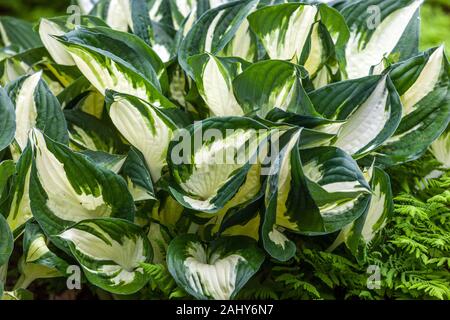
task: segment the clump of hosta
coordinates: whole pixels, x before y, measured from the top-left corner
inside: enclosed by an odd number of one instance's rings
[[[364,259],[365,249],[381,230],[392,213],[392,195],[389,176],[382,170],[417,159],[429,149],[447,168],[450,155],[448,134],[442,135],[450,121],[449,65],[442,46],[423,52],[418,51],[419,0],[336,1],[333,5],[268,0],[126,1],[100,0],[82,8],[85,15],[42,19],[34,26],[13,18],[0,17],[2,40],[0,106],[0,287],[2,291],[13,243],[23,241],[22,276],[14,290],[25,289],[33,279],[68,276],[73,265],[80,266],[88,282],[113,294],[134,294],[148,285],[151,264],[168,271],[177,285],[196,299],[232,299],[261,268],[265,259],[288,261],[296,255],[298,235],[314,238],[333,234],[330,250],[343,244],[359,259]]]

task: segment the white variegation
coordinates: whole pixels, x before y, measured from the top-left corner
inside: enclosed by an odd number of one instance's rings
[[[119,131],[127,140],[131,144],[141,152],[151,173],[152,178],[156,183],[161,177],[162,168],[167,164],[166,157],[169,144],[173,138],[174,132],[151,107],[146,106],[147,117],[142,114],[131,102],[126,99],[119,98],[110,106],[110,116],[114,124]]]
[[[448,130],[431,145],[430,150],[435,157],[446,169],[450,169],[450,130],[446,129]]]
[[[80,71],[100,93],[104,95],[107,89],[136,96],[145,100],[149,99],[146,86],[142,79],[136,78],[134,79],[125,72],[120,69],[122,69],[117,63],[110,59],[107,59],[107,63],[103,64],[96,59],[95,55],[86,50],[66,46],[66,48],[70,53]]]
[[[61,36],[65,34],[65,30],[64,30],[54,22],[47,19],[41,19],[39,26],[39,33],[41,40],[49,53],[56,63],[62,65],[71,66],[76,65],[71,55],[66,51],[64,46],[57,40],[52,37],[55,36]]]
[[[297,9],[295,10],[289,18],[286,28],[284,29],[280,26],[274,29],[269,33],[265,35],[262,40],[267,51],[271,59],[277,59],[298,62],[310,32],[312,26],[315,21],[318,10],[315,6],[306,5],[302,5]]]
[[[45,237],[42,233],[41,235],[35,238],[31,243],[28,249],[26,257],[26,261],[27,263],[31,263],[36,261],[42,257],[50,251],[47,245]]]
[[[253,61],[255,55],[256,45],[253,41],[248,20],[244,20],[238,29],[236,33],[233,38],[224,51],[226,56],[239,57],[247,61]]]
[[[54,215],[63,220],[77,222],[87,219],[110,216],[112,211],[111,207],[106,203],[101,194],[97,196],[83,192],[78,193],[68,178],[63,164],[48,150],[43,134],[37,130],[33,130],[29,135],[35,151],[35,163],[39,180],[47,196],[46,206],[51,210]],[[103,190],[99,184],[98,189]]]
[[[342,127],[338,133],[337,139],[334,145],[353,155],[365,148],[371,142],[377,137],[384,128],[390,117],[390,106],[388,103],[389,92],[387,88],[387,76],[384,76],[367,100],[350,115],[347,121]],[[366,151],[370,151],[372,149],[368,148]]]
[[[77,4],[81,7],[82,11],[84,14],[88,14],[91,12],[95,5],[99,0],[77,0]]]
[[[2,41],[3,45],[6,47],[10,46],[11,44],[11,42],[6,31],[4,26],[2,22],[0,22],[0,34]]]
[[[196,197],[194,198],[185,196],[184,200],[193,207],[202,210],[210,210],[214,208],[214,204],[210,203],[216,195],[218,190],[224,186],[231,179],[234,172],[244,166],[246,162],[244,158],[234,157],[236,150],[242,150],[246,143],[250,142],[249,148],[245,151],[246,155],[252,156],[256,151],[258,145],[257,141],[258,139],[252,130],[243,131],[237,129],[236,133],[229,135],[225,138],[216,140],[212,143],[201,148],[194,154],[193,160],[194,166],[193,171],[186,181],[182,182],[180,185],[185,192]],[[251,160],[247,158],[247,161]]]
[[[409,5],[399,9],[387,16],[374,31],[369,41],[362,48],[361,41],[363,34],[358,32],[356,28],[351,30],[351,35],[346,48],[347,74],[349,79],[355,79],[369,75],[371,67],[379,64],[385,56],[389,55],[394,50],[418,8],[422,4],[423,0],[415,0]]]
[[[22,61],[18,61],[14,59],[5,59],[4,62],[4,66],[3,75],[0,82],[6,84],[14,81],[18,79],[22,76],[27,74],[29,72],[30,68],[27,64]]]
[[[367,214],[361,234],[363,239],[366,243],[370,243],[373,239],[377,231],[384,227],[382,226],[378,227],[380,228],[374,229],[380,223],[382,218],[385,211],[386,199],[386,195],[385,191],[381,189],[382,185],[377,183],[374,189],[371,201],[369,206],[369,210]]]
[[[407,115],[414,111],[414,107],[424,98],[434,90],[439,80],[443,67],[443,62],[445,58],[444,53],[444,48],[445,47],[441,46],[431,55],[427,63],[421,72],[419,76],[411,87],[402,95],[401,100],[404,107],[404,114]]]
[[[142,187],[135,184],[128,177],[127,181],[128,189],[132,196],[134,201],[137,202],[149,200],[153,200],[155,199],[153,195],[151,195],[149,191]]]
[[[285,155],[281,163],[279,172],[278,183],[278,193],[276,215],[276,221],[278,225],[294,230],[297,228],[297,224],[291,220],[289,215],[285,215],[288,211],[287,202],[291,188],[292,175],[291,172],[291,155],[300,138],[301,132],[300,130],[294,134],[287,145],[281,152]],[[278,235],[273,230],[272,236]]]
[[[269,232],[268,236],[271,241],[276,245],[282,248],[282,250],[285,250],[286,244],[290,241],[283,233],[276,229],[275,225],[273,229],[273,230]]]
[[[361,198],[366,196],[366,194],[362,194],[356,198],[340,203],[337,202],[329,203],[320,207],[320,212],[323,217],[329,217],[338,216],[344,214],[349,211],[353,209],[360,200],[361,202]]]
[[[129,27],[132,27],[133,23],[132,22],[131,15],[130,0],[110,0],[110,1],[106,18],[106,23],[113,29],[118,31],[127,32]]]
[[[14,194],[9,214],[7,218],[7,222],[11,230],[13,231],[17,230],[33,217],[31,209],[30,199],[29,195],[30,185],[30,177],[31,169],[30,167],[25,177],[24,184],[23,193],[20,199],[17,190]]]
[[[219,254],[213,254],[209,259],[205,249],[200,243],[191,243],[187,250],[188,256],[184,263],[186,270],[186,277],[192,290],[204,296],[212,298],[216,300],[229,300],[235,290],[237,275],[237,267],[240,262],[247,262],[243,257],[237,254],[233,254],[222,258]]]
[[[152,21],[159,22],[163,19],[163,14],[162,16],[160,9],[161,9],[162,2],[167,0],[156,0],[152,3],[152,7],[150,8],[149,9],[149,16]]]
[[[113,286],[118,286],[130,283],[134,281],[137,272],[143,274],[143,270],[139,266],[147,260],[145,253],[143,239],[139,237],[131,238],[123,236],[119,242],[93,223],[85,224],[92,228],[97,232],[101,234],[102,238],[86,231],[75,228],[69,229],[61,234],[60,238],[71,242],[77,251],[91,259],[99,262],[98,268],[94,270],[82,265],[91,273],[108,277]]]
[[[209,56],[209,60],[204,68],[202,78],[203,86],[202,95],[210,110],[212,116],[222,117],[227,116],[243,116],[244,113],[236,99],[233,92],[232,79],[227,71],[217,58],[213,56]]]
[[[311,47],[309,55],[304,65],[305,69],[309,72],[310,75],[315,75],[316,73],[322,65],[322,58],[323,52],[322,41],[319,34],[319,23],[315,23],[312,29],[311,34]]]
[[[222,17],[226,12],[227,11],[223,10],[218,13],[209,26],[206,35],[204,49],[205,52],[212,53],[212,45],[214,37],[216,30],[216,28]]]
[[[291,75],[287,77],[286,81],[283,84],[283,86],[275,88],[270,93],[268,105],[270,106],[274,106],[282,110],[286,111],[291,104],[295,94],[297,93],[298,86],[297,79],[297,75],[295,69],[294,69]]]
[[[28,142],[28,135],[31,129],[32,129],[36,126],[37,116],[37,108],[34,95],[37,87],[42,76],[42,72],[38,72],[26,78],[19,89],[15,98],[16,125],[15,140],[21,149],[24,150]]]

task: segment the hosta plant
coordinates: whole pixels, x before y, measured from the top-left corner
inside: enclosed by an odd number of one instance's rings
[[[448,127],[450,119],[450,67],[442,46],[419,53],[419,12],[422,0],[318,1],[249,0],[238,1],[216,0],[164,1],[128,0],[79,1],[81,14],[42,19],[33,25],[10,17],[1,17],[0,110],[0,296],[18,299],[35,279],[71,277],[75,267],[82,271],[82,282],[116,296],[139,294],[154,297],[158,291],[163,298],[236,299],[249,281],[257,281],[275,264],[292,264],[309,253],[304,243],[352,254],[356,263],[367,262],[367,253],[395,212],[389,171],[428,154],[440,161],[441,175],[450,158]],[[20,279],[8,272],[18,266]]]

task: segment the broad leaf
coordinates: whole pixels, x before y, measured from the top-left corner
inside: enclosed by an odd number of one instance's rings
[[[13,236],[11,231],[6,221],[3,216],[3,215],[0,214],[0,267],[1,267],[8,262],[10,256],[13,250]]]
[[[400,124],[393,137],[386,142],[384,146],[373,155],[379,163],[388,166],[398,164],[416,159],[423,154],[433,141],[439,137],[447,127],[450,121],[450,67],[442,46],[431,50],[409,60],[393,66],[390,74],[399,92],[403,106],[403,117]]]
[[[87,29],[80,28],[65,35],[57,38],[65,47],[75,61],[77,66],[84,75],[100,93],[105,94],[107,89],[133,95],[146,100],[157,106],[169,107],[174,105],[161,93],[168,90],[168,79],[164,65],[156,53],[142,40],[135,36],[106,28],[99,27]]]
[[[286,260],[292,257],[295,252],[295,247],[281,231],[280,227],[294,232],[305,234],[321,234],[335,232],[361,216],[366,208],[370,195],[370,188],[355,161],[347,154],[341,150],[333,147],[321,147],[300,151],[300,142],[302,138],[302,129],[291,129],[281,136],[280,141],[282,148],[276,159],[272,162],[271,173],[268,179],[265,202],[266,206],[265,219],[262,231],[263,242],[267,251],[274,257],[280,260]]]
[[[419,19],[416,13],[423,1],[424,0],[370,0],[368,1],[355,1],[346,6],[342,11],[350,29],[351,33],[346,49],[346,57],[347,65],[346,72],[349,79],[353,79],[363,77],[369,75],[371,67],[380,64],[385,56],[402,54],[396,49],[403,36],[409,36],[409,38],[404,40],[411,46],[417,47],[417,35],[412,35],[406,32],[412,19]],[[374,6],[380,10],[379,14],[370,10]],[[378,26],[377,19],[381,20]]]
[[[147,166],[144,158],[139,151],[132,148],[128,154],[127,160],[124,164],[122,172],[128,179],[128,183],[129,189],[135,201],[142,201],[155,199],[155,193],[154,189],[151,175],[150,171]]]
[[[167,163],[166,158],[168,147],[171,140],[177,127],[168,115],[163,110],[132,96],[116,93],[108,91],[107,96],[107,106],[110,117],[115,126],[128,142],[141,152],[151,173],[154,182],[156,182],[161,178],[162,170]]]
[[[30,136],[34,152],[34,157],[31,175],[30,192],[31,208],[34,216],[48,236],[57,234],[74,223],[88,219],[106,217],[114,217],[132,220],[134,216],[134,205],[133,200],[127,189],[125,181],[113,172],[93,163],[85,156],[75,153],[65,146],[53,141],[35,129]]]
[[[384,227],[388,217],[392,215],[393,209],[393,200],[390,179],[386,173],[380,169],[375,167],[371,179],[371,187],[373,191],[372,198],[367,209],[366,213],[357,220],[343,229],[330,250],[334,249],[342,243],[345,243],[355,256],[362,259],[366,253],[367,248],[375,237]]]
[[[15,169],[14,176],[11,182],[11,187],[7,201],[3,210],[8,212],[7,221],[16,238],[20,235],[26,222],[32,218],[32,214],[30,204],[29,192],[30,184],[30,175],[32,160],[32,151],[29,145],[27,147],[21,155],[16,165]]]
[[[99,151],[114,154],[122,154],[127,149],[122,142],[120,136],[117,132],[111,125],[110,121],[100,120],[93,116],[78,110],[68,110],[63,113],[67,119],[69,132],[72,149]]]
[[[150,40],[153,35],[151,26],[151,22],[149,12],[149,8],[147,4],[148,0],[100,0],[89,14],[98,16],[106,22],[112,29],[123,32],[131,31],[142,39],[147,43],[150,44]]]
[[[172,178],[170,190],[175,199],[181,204],[187,208],[199,211],[214,213],[225,207],[230,200],[235,205],[242,204],[238,201],[233,201],[240,189],[244,184],[253,166],[258,166],[267,149],[267,141],[270,131],[263,125],[249,118],[228,117],[230,118],[212,118],[198,123],[181,132],[170,145],[168,155],[168,160]]]
[[[197,299],[206,300],[229,300],[235,297],[240,290],[259,269],[264,261],[264,255],[252,239],[244,237],[225,237],[213,242],[206,247],[195,235],[186,235],[177,238],[171,242],[168,251],[167,263],[170,272],[179,286],[180,286]]]
[[[140,266],[143,263],[151,262],[153,254],[151,246],[142,230],[137,226],[127,221],[118,219],[106,218],[100,219],[86,220],[79,223],[60,234],[58,237],[68,243],[71,253],[77,260],[82,267],[86,276],[91,283],[107,291],[118,294],[131,294],[140,290],[144,287],[148,280]]]
[[[18,49],[17,53],[33,48],[42,46],[39,36],[36,32],[34,32],[32,24],[26,21],[11,17],[4,17],[4,16],[0,18],[0,34],[2,43],[4,47],[13,47]]]
[[[335,120],[346,121],[338,130],[334,145],[342,149],[357,158],[361,157],[371,151],[375,150],[394,134],[397,129],[401,119],[402,112],[402,108],[399,96],[392,82],[388,76],[373,76],[369,77],[341,82],[327,86],[311,93],[310,97],[317,111],[327,118]]]
[[[236,98],[243,110],[243,114],[255,114],[264,117],[275,108],[296,113],[300,115],[308,116],[317,115],[312,104],[307,95],[302,85],[302,81],[307,75],[304,69],[288,62],[277,60],[269,60],[253,64],[240,74],[236,78],[233,83],[234,90]]]
[[[234,37],[250,12],[256,7],[258,0],[247,0],[243,1],[237,1],[225,4],[222,6],[209,10],[197,20],[181,43],[178,56],[181,67],[193,78],[192,70],[188,63],[188,58],[195,55],[207,52],[216,55],[225,48],[225,47]]]
[[[15,107],[16,128],[14,145],[12,146],[13,154],[17,160],[18,154],[24,150],[28,142],[28,135],[31,129],[36,128],[42,129],[44,133],[56,141],[66,144],[68,143],[68,138],[67,127],[61,107],[56,97],[52,94],[47,85],[41,78],[42,73],[38,72],[30,76],[25,76],[10,84],[6,89]]]
[[[26,288],[34,281],[38,279],[42,279],[62,277],[66,274],[69,266],[67,262],[60,258],[50,250],[47,243],[48,241],[46,237],[38,225],[30,222],[26,224],[23,243],[24,253],[20,267],[21,275],[15,287]]]
[[[55,62],[61,65],[65,65],[69,66],[76,65],[71,55],[67,52],[62,44],[53,37],[56,36],[61,36],[70,31],[75,29],[76,25],[75,25],[72,17],[68,16],[54,18],[48,19],[42,18],[39,24],[39,34],[42,42]],[[106,26],[106,24],[100,19],[89,16],[80,16],[78,22],[85,27]]]
[[[13,140],[15,135],[16,125],[14,107],[7,93],[4,89],[0,87],[0,151],[4,150],[11,144]]]
[[[242,72],[246,65],[246,63],[238,59],[230,58],[219,58],[209,54],[203,54],[197,56],[191,57],[188,62],[193,72],[197,87],[201,95],[210,111],[210,115],[219,117],[232,116],[243,116],[244,112],[239,104],[236,100],[233,90],[233,86],[232,82],[237,75]]]
[[[450,125],[443,134],[436,140],[435,140],[431,146],[430,150],[436,159],[442,164],[444,168],[449,169],[450,169]]]

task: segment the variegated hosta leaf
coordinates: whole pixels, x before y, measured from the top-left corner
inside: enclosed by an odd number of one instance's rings
[[[33,48],[10,56],[1,61],[0,62],[0,83],[6,86],[10,83],[13,82],[26,75],[31,75],[36,72],[42,71],[42,77],[48,85],[52,93],[56,95],[59,94],[76,79],[80,77],[81,75],[77,68],[70,66],[64,66],[56,64],[51,57],[46,48],[42,46],[43,47]]]
[[[93,162],[100,166],[117,174],[121,171],[127,158],[127,155],[120,155],[108,153],[107,152],[87,150],[83,150],[81,153],[89,158]]]
[[[170,6],[170,10],[172,19],[172,23],[175,29],[179,31],[183,26],[187,26],[187,31],[189,31],[193,24],[201,14],[208,9],[207,6],[204,6],[207,0],[203,1],[204,0],[167,0]]]
[[[245,181],[231,200],[213,216],[209,213],[201,214],[197,214],[198,217],[210,220],[199,228],[200,233],[207,239],[220,235],[227,235],[234,236],[239,235],[246,236],[259,240],[260,210],[259,206],[263,191],[263,182],[261,177],[263,172],[260,164],[253,164],[249,170]]]
[[[37,130],[33,130],[30,137],[34,152],[34,159],[31,173],[30,190],[30,198],[33,215],[49,236],[57,234],[74,223],[88,219],[107,217],[114,217],[132,220],[134,216],[134,205],[133,200],[127,189],[127,185],[122,178],[110,171],[92,162],[85,156],[75,153],[65,146],[53,141]]]
[[[384,228],[387,218],[392,214],[393,208],[393,200],[390,179],[388,175],[382,170],[375,167],[371,178],[371,187],[373,191],[372,197],[366,212],[357,220],[343,229],[330,249],[332,250],[344,242],[353,254],[359,258],[363,258],[365,254],[367,247],[379,232]]]
[[[42,42],[55,62],[61,65],[73,66],[76,65],[71,55],[67,52],[62,44],[52,36],[61,36],[70,31],[75,29],[76,25],[73,17],[67,16],[54,18],[48,19],[42,18],[39,24],[39,34]],[[103,26],[107,26],[102,20],[91,16],[80,16],[77,22],[86,27]]]
[[[292,257],[295,252],[295,247],[282,232],[284,229],[303,234],[319,234],[335,232],[361,216],[365,209],[370,198],[370,188],[356,162],[347,154],[343,151],[334,147],[322,147],[299,151],[302,137],[302,129],[292,129],[281,136],[280,141],[281,151],[272,164],[266,192],[266,206],[265,219],[262,231],[263,242],[267,251],[274,257],[280,260],[287,260]]]
[[[393,66],[390,74],[399,92],[403,106],[403,118],[393,137],[386,142],[384,146],[373,155],[379,163],[387,166],[398,164],[416,159],[423,154],[433,141],[438,138],[447,127],[450,120],[450,67],[442,46],[431,50],[411,59]]]
[[[192,24],[192,23],[196,21],[203,13],[210,9],[213,9],[224,4],[229,2],[233,2],[233,0],[168,0],[170,6],[170,10],[172,15],[173,23],[174,27],[178,30],[183,24],[188,17],[189,23],[189,30]],[[158,2],[162,0],[157,0],[154,2]]]
[[[396,90],[389,77],[385,75],[383,76],[372,76],[364,78],[336,83],[325,87],[311,93],[310,97],[317,111],[329,119],[346,121],[339,129],[337,133],[337,137],[334,142],[334,146],[338,147],[358,158],[376,149],[392,136],[397,129],[401,119],[402,112],[400,99]]]
[[[74,81],[60,93],[57,96],[63,109],[77,109],[85,113],[102,120],[104,113],[104,107],[105,101],[104,94],[95,89],[87,79],[83,76]]]
[[[198,19],[195,23],[181,43],[179,51],[179,62],[182,68],[194,79],[194,76],[188,62],[188,58],[195,55],[203,53],[210,53],[217,56],[233,38],[237,33],[247,17],[256,7],[258,0],[246,0],[244,1],[235,1],[213,9],[209,10]]]
[[[68,125],[70,140],[72,149],[79,150],[83,150],[87,149],[93,151],[97,151],[115,154],[122,154],[126,152],[126,148],[122,142],[119,134],[111,125],[111,123],[104,120],[100,120],[93,116],[78,110],[66,110],[64,114],[66,118]]]
[[[11,254],[13,250],[13,236],[11,231],[7,223],[2,214],[0,214],[0,268],[5,264],[7,263]],[[1,283],[2,279],[0,279]]]
[[[418,47],[417,34],[411,34],[407,32],[410,25],[414,23],[413,19],[418,19],[417,11],[424,0],[370,0],[368,1],[355,1],[344,8],[342,12],[349,26],[351,33],[346,49],[346,54],[347,68],[346,72],[349,79],[353,79],[363,77],[369,75],[371,67],[377,65],[382,61],[384,57],[393,54],[401,56],[401,50],[398,46],[403,37],[408,46]],[[375,13],[368,8],[374,6],[381,11]],[[378,19],[380,20],[380,24],[376,25]]]
[[[7,221],[16,239],[20,235],[26,222],[32,218],[29,194],[30,186],[30,177],[32,158],[32,151],[29,145],[27,147],[21,155],[16,165],[13,180],[12,178],[10,193],[3,209],[6,212],[8,212]]]
[[[270,58],[274,59],[291,61],[295,63],[300,62],[301,57],[304,47],[307,42],[311,29],[317,18],[318,10],[317,6],[290,3],[272,6],[268,6],[258,10],[250,15],[248,19],[252,30],[254,31],[262,42]]]
[[[85,220],[66,230],[59,235],[59,238],[67,242],[71,252],[74,257],[82,267],[86,276],[91,283],[107,291],[118,294],[132,294],[142,289],[148,280],[140,266],[143,263],[150,263],[153,255],[151,246],[141,228],[128,221],[110,218],[100,218],[102,219]]]
[[[0,31],[1,41],[4,47],[10,47],[17,48],[16,54],[17,53],[33,48],[36,48],[42,46],[39,36],[36,32],[34,32],[32,24],[26,21],[11,17],[4,17],[0,17]]]
[[[292,126],[300,127],[304,128],[303,133],[303,138],[300,144],[300,149],[308,149],[314,147],[331,145],[332,141],[343,125],[346,121],[331,120],[318,116],[303,116],[297,113],[287,112],[277,108],[275,108],[267,114],[266,119],[272,122],[280,124],[286,124]]]
[[[158,0],[150,0],[146,2],[148,2],[149,16],[151,21],[154,22],[169,26],[173,26],[172,19],[171,10],[171,6],[170,1]]]
[[[250,199],[240,202],[237,196],[251,173],[253,166],[259,166],[267,149],[267,141],[270,131],[267,127],[249,118],[239,117],[223,118],[213,118],[197,123],[180,133],[172,142],[169,147],[168,158],[172,179],[170,190],[175,199],[181,204],[187,208],[202,212],[215,213],[231,202],[235,207]],[[255,175],[257,181],[252,182],[252,186],[259,186],[259,175]]]
[[[213,235],[218,234],[221,236],[246,236],[259,241],[260,236],[259,234],[261,222],[261,199],[263,196],[263,188],[259,183],[255,183],[252,179],[258,179],[258,173],[252,176],[248,176],[249,178],[239,192],[243,196],[250,200],[236,207],[233,207],[229,205],[222,209],[217,216],[213,217],[209,223],[205,225],[204,229],[210,229],[210,234]],[[260,191],[259,194],[255,194],[258,190],[259,187]],[[250,186],[252,189],[248,190]]]
[[[149,228],[148,235],[148,239],[151,245],[153,253],[153,258],[152,262],[155,264],[164,264],[166,261],[168,247],[171,241],[171,237],[166,228],[159,224],[155,222],[151,222]]]
[[[38,225],[30,222],[26,224],[23,243],[24,252],[20,266],[21,276],[16,284],[16,288],[27,288],[33,281],[38,279],[62,277],[67,274],[68,263],[59,257],[51,251],[48,245],[48,240]]]
[[[3,194],[7,189],[6,189],[9,179],[14,175],[16,166],[15,167],[15,163],[11,160],[6,160],[1,162],[0,163],[0,201],[1,201]]]
[[[75,0],[74,2],[80,7],[83,14],[88,14],[93,10],[95,6],[99,1],[100,0]]]
[[[206,53],[189,58],[188,62],[193,72],[195,81],[199,92],[210,111],[211,116],[223,117],[228,116],[243,116],[244,112],[239,104],[236,100],[233,90],[233,81],[236,76],[242,72],[247,65],[245,62],[235,58],[219,58]]]
[[[133,35],[112,30],[107,28],[98,27],[88,29],[80,28],[58,38],[75,61],[77,66],[84,75],[100,93],[105,94],[107,89],[130,94],[148,101],[157,106],[170,107],[174,105],[161,93],[168,90],[168,78],[164,65],[158,56],[144,41]]]
[[[97,16],[104,20],[112,29],[123,32],[130,30],[146,42],[150,44],[150,39],[152,35],[151,23],[149,13],[149,8],[147,4],[147,0],[100,0],[89,14]]]
[[[111,120],[119,131],[128,141],[132,145],[141,152],[152,175],[152,179],[156,182],[161,178],[162,170],[167,164],[166,158],[169,144],[173,137],[177,126],[163,110],[132,96],[111,92],[107,92],[107,106]]]
[[[147,166],[144,158],[139,151],[132,148],[128,154],[128,156],[124,164],[122,172],[127,179],[128,185],[129,190],[133,197],[134,201],[143,201],[156,199],[151,175],[150,171]]]
[[[10,145],[14,139],[16,127],[16,124],[14,107],[6,91],[0,86],[0,151],[2,151]]]
[[[277,60],[269,60],[253,64],[236,77],[233,83],[234,91],[237,100],[241,106],[244,114],[255,114],[264,117],[275,108],[296,113],[300,115],[312,116],[317,114],[302,85],[302,79],[307,76],[306,72],[300,67],[285,61]]]
[[[349,32],[344,19],[336,10],[324,4],[318,5],[312,5],[288,3],[272,6],[268,6],[258,10],[249,16],[250,27],[259,37],[271,59],[285,60],[304,65],[314,82],[316,89],[329,83],[335,78],[340,79],[340,63],[343,68],[345,63],[344,58],[344,50],[345,44],[349,37]]]
[[[443,134],[436,140],[435,140],[431,146],[430,150],[436,159],[442,164],[445,169],[450,169],[450,125]]]
[[[165,227],[170,228],[172,231],[174,227],[179,221],[183,215],[184,207],[179,204],[171,195],[167,195],[163,196],[159,195],[157,204],[153,208],[151,217],[156,221]]]
[[[67,125],[59,102],[49,89],[46,83],[41,78],[43,73],[39,72],[29,76],[25,76],[10,84],[6,89],[15,107],[16,126],[15,139],[15,143],[11,147],[13,152],[13,156],[17,159],[19,154],[24,150],[28,142],[28,135],[31,129],[38,128],[42,130],[47,135],[53,139],[64,144],[68,143]]]
[[[211,243],[206,247],[195,235],[185,235],[177,238],[171,242],[168,251],[167,263],[170,272],[179,286],[184,289],[195,298],[203,300],[228,300],[233,299],[247,282],[260,268],[264,260],[264,254],[257,246],[255,241],[246,237],[224,237]]]

